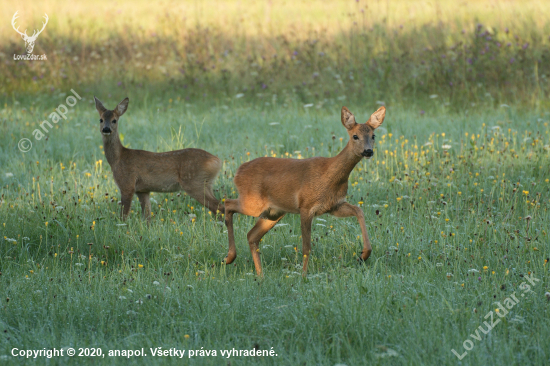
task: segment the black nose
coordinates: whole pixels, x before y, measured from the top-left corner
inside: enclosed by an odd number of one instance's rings
[[[111,129],[108,127],[104,127],[102,130],[103,133],[111,133]]]
[[[362,154],[363,156],[368,157],[372,157],[373,155],[373,150],[371,149],[366,149],[368,150],[364,150],[364,152]]]

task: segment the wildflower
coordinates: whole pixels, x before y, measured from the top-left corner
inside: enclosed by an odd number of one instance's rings
[[[143,268],[144,266],[142,264],[138,264],[138,268]]]
[[[423,258],[420,256],[419,255],[418,260],[421,260]]]
[[[185,334],[184,337],[185,339],[189,339],[191,337],[187,334]]]
[[[488,268],[488,266],[485,266],[482,268],[486,271]]]
[[[153,281],[153,285],[156,285],[157,286],[161,284],[157,281]]]

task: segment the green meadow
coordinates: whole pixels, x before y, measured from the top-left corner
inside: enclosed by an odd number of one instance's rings
[[[550,5],[541,1],[293,1],[80,2],[54,1],[0,3],[0,82],[0,364],[18,364],[365,365],[544,365],[550,357],[549,210],[550,204],[550,62]],[[350,176],[347,201],[363,209],[374,252],[365,264],[357,262],[362,246],[360,226],[354,218],[339,219],[326,215],[314,219],[308,275],[302,278],[300,218],[289,214],[260,242],[264,278],[256,277],[246,235],[257,219],[236,214],[234,220],[238,258],[230,265],[222,264],[228,245],[226,227],[186,193],[152,193],[152,219],[149,227],[142,219],[137,197],[127,222],[120,219],[120,195],[104,155],[94,94],[110,109],[129,96],[129,109],[119,122],[124,146],[160,152],[190,147],[206,149],[224,162],[214,187],[217,198],[237,198],[233,177],[241,163],[263,156],[297,159],[336,156],[349,140],[339,116],[345,104],[362,124],[382,104],[388,109],[384,123],[377,131],[374,157],[360,162]],[[45,12],[49,23],[37,39],[33,54],[47,56],[47,61],[15,61],[12,56],[25,54],[24,42],[11,27],[11,18],[18,9],[20,29],[40,29]],[[66,107],[65,117],[54,124],[51,114]],[[21,356],[27,350],[43,351],[37,358]],[[75,92],[80,98],[72,108],[67,101]],[[48,359],[48,350],[64,353]]]

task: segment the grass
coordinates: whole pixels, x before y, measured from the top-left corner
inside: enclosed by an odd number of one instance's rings
[[[182,349],[273,349],[279,356],[261,358],[265,364],[411,364],[456,363],[452,348],[463,353],[462,343],[485,321],[484,316],[512,293],[523,293],[519,287],[529,273],[540,279],[490,334],[475,342],[475,348],[462,360],[462,364],[544,363],[548,356],[548,256],[548,153],[549,115],[522,114],[506,107],[472,115],[413,116],[406,110],[389,110],[373,159],[359,164],[350,178],[349,201],[363,206],[375,252],[365,266],[355,261],[361,246],[359,225],[353,219],[317,218],[312,236],[315,243],[308,280],[301,280],[299,217],[291,215],[265,237],[261,245],[265,279],[255,278],[245,235],[255,220],[236,215],[237,260],[231,267],[220,264],[227,251],[226,232],[199,204],[184,195],[156,194],[151,227],[140,221],[137,199],[129,222],[119,220],[119,195],[101,150],[96,113],[88,97],[75,107],[75,112],[25,154],[13,149],[16,136],[30,135],[33,127],[22,124],[28,114],[16,106],[2,109],[3,125],[15,120],[17,133],[3,135],[0,220],[3,236],[0,240],[1,352],[5,361],[17,362],[9,355],[13,347],[32,349],[71,347],[100,347],[106,354],[108,349],[175,348]],[[248,106],[208,107],[154,99],[132,103],[120,126],[127,145],[157,151],[198,145],[223,158],[225,167],[216,185],[218,197],[236,197],[231,178],[241,162],[266,154],[287,157],[332,156],[346,143],[337,110],[330,114],[306,110],[273,109],[268,111]],[[188,358],[191,364],[220,364],[220,356]],[[81,364],[94,362],[93,358],[62,358],[57,362]],[[242,357],[227,360],[233,364],[254,364],[260,361]],[[366,110],[352,108],[359,120],[366,119],[374,107]],[[175,363],[175,358],[151,358],[146,362]],[[108,358],[109,363],[121,363],[123,358]],[[130,363],[143,363],[143,358],[131,358]],[[242,133],[231,132],[246,126]],[[48,102],[55,107],[58,98]],[[21,104],[32,105],[31,98]]]
[[[0,348],[1,364],[21,364],[30,362],[10,355],[13,349],[101,348],[106,364],[181,364],[179,358],[152,356],[151,348],[196,350],[196,355],[183,361],[190,364],[384,365],[389,364],[546,364],[550,347],[548,262],[550,255],[548,235],[550,176],[550,114],[548,110],[548,4],[537,1],[452,1],[306,2],[96,2],[92,4],[52,1],[0,5],[3,15],[19,10],[21,27],[31,29],[45,11],[51,20],[37,41],[34,54],[47,54],[48,62],[3,61],[0,65]],[[153,194],[153,218],[150,227],[141,220],[137,198],[128,222],[120,221],[119,195],[103,151],[93,99],[94,93],[110,108],[129,95],[130,108],[119,123],[124,145],[153,152],[199,146],[225,161],[215,187],[217,197],[236,198],[232,177],[241,163],[262,156],[301,158],[336,155],[348,141],[340,119],[340,108],[346,104],[361,123],[382,103],[389,111],[378,133],[374,158],[360,162],[349,178],[348,201],[362,206],[373,247],[372,257],[362,266],[356,260],[361,249],[360,229],[355,219],[317,218],[312,229],[313,248],[307,279],[303,278],[299,216],[288,215],[260,243],[265,278],[256,278],[245,235],[255,219],[236,214],[237,259],[230,267],[220,263],[227,252],[227,233],[208,211],[184,194]],[[0,56],[24,53],[23,42],[5,21]],[[82,97],[59,123],[51,123],[50,114],[71,95],[72,88]],[[221,357],[221,349],[275,351],[277,357]],[[98,357],[54,357],[54,364],[94,364]],[[109,350],[143,350],[148,357],[108,357]],[[489,334],[483,334],[490,311],[499,322]],[[16,147],[21,138],[28,138],[33,147],[25,154]],[[494,310],[515,296],[520,300],[510,310]],[[200,357],[200,350],[216,350],[218,355]],[[462,355],[473,344],[460,362],[451,349]]]

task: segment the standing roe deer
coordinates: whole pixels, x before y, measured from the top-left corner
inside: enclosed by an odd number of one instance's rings
[[[117,131],[119,119],[127,111],[129,99],[125,98],[114,110],[107,110],[99,99],[94,96],[96,108],[100,116],[100,126],[106,158],[111,167],[115,181],[121,192],[122,216],[124,220],[129,213],[134,193],[136,193],[141,204],[143,218],[147,218],[150,223],[151,210],[150,199],[150,192],[173,192],[183,190],[209,209],[214,213],[223,212],[223,206],[215,197],[212,191],[212,184],[221,169],[222,164],[219,158],[201,149],[190,148],[168,152],[158,153],[141,150],[128,149],[122,145]]]
[[[262,271],[259,253],[259,241],[287,213],[300,214],[304,261],[302,274],[306,275],[310,251],[312,222],[314,217],[327,213],[340,217],[356,216],[361,227],[364,247],[361,256],[361,260],[367,260],[373,250],[367,233],[363,210],[346,202],[349,175],[358,162],[364,157],[368,159],[373,156],[374,140],[374,130],[382,124],[385,117],[385,107],[380,107],[365,124],[357,124],[354,115],[344,106],[341,112],[341,122],[347,130],[350,139],[344,149],[336,156],[331,158],[317,157],[301,160],[266,157],[257,158],[240,166],[235,175],[234,180],[239,195],[238,199],[225,200],[225,220],[228,232],[229,248],[225,261],[229,265],[236,257],[236,251],[233,226],[233,213],[239,213],[260,218],[247,235],[257,274],[261,275]]]

